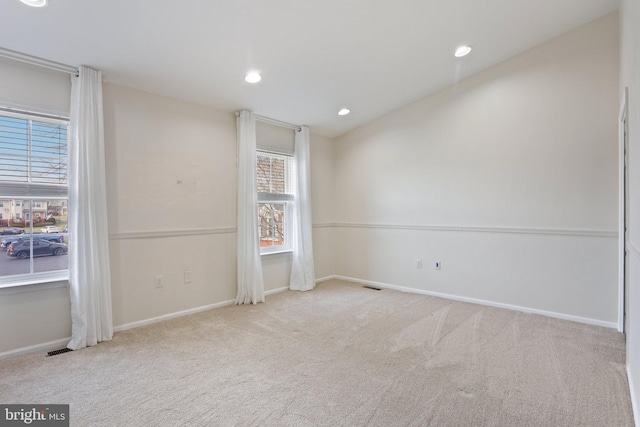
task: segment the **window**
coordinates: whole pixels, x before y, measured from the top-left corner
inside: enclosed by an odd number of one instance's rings
[[[67,140],[68,120],[35,114],[0,110],[0,198],[5,211],[0,220],[0,287],[64,279],[68,277],[67,235],[61,232],[67,223],[68,188],[67,177]],[[46,244],[47,250],[41,250]]]
[[[258,151],[256,163],[258,200],[258,218],[260,250],[262,254],[288,251],[292,250],[291,239],[291,223],[294,197],[293,180],[293,170],[294,160],[292,156],[262,151]]]

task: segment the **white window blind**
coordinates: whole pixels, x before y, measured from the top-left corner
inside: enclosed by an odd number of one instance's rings
[[[34,118],[23,114],[0,111],[0,195],[6,197],[67,197],[68,192],[67,173],[67,132],[68,122],[64,120],[44,117]]]

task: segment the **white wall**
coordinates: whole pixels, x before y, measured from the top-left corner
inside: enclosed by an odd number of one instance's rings
[[[235,115],[107,83],[104,87],[105,109],[105,138],[107,142],[108,194],[111,248],[114,325],[119,326],[234,299],[236,291],[235,225],[236,221],[236,128]],[[328,184],[322,176],[332,171],[328,168],[331,152],[324,148],[329,142],[312,134],[311,170],[316,173],[317,181],[312,190],[314,212],[323,212]],[[288,254],[263,256],[265,291],[288,287],[292,256]],[[258,138],[263,147],[292,149],[293,132],[262,124],[258,124]],[[325,253],[330,252],[327,242],[318,242],[319,271],[328,270]],[[164,275],[166,285],[160,289],[154,288],[153,279],[156,275]],[[184,270],[192,271],[192,283],[184,284]]]
[[[629,181],[630,212],[629,223],[630,244],[628,249],[629,273],[626,284],[629,288],[629,295],[627,318],[627,359],[629,380],[637,425],[640,425],[640,54],[638,54],[640,47],[640,6],[636,0],[624,0],[621,5],[621,77],[619,94],[628,86],[629,100]]]
[[[334,230],[333,226],[335,214],[334,192],[335,187],[334,172],[334,140],[321,136],[312,134],[310,138],[311,147],[310,152],[311,163],[310,167],[312,203],[313,242],[315,274],[317,279],[325,278],[335,274],[335,253]]]
[[[611,326],[616,321],[617,137],[618,83],[618,18],[614,13],[581,27],[340,137],[335,144],[336,267],[337,275],[544,311]],[[442,270],[432,269],[436,259],[442,262]],[[414,268],[417,259],[423,259],[423,269]]]
[[[111,84],[104,83],[105,129],[108,201],[113,309],[114,325],[118,326],[235,298],[235,193],[236,171],[235,117],[231,114]],[[155,289],[153,279],[157,275],[164,275],[164,288]],[[192,283],[185,284],[183,278],[184,270],[192,271]]]

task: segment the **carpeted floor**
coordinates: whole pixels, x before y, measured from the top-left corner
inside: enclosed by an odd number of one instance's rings
[[[375,291],[353,284],[335,281],[323,283],[310,293],[286,292],[270,296],[265,304],[221,308],[116,334],[113,341],[87,349],[46,358],[40,353],[0,361],[0,403],[69,403],[72,426],[538,426],[633,426],[633,421],[624,363],[624,336],[613,330],[506,310],[387,290]]]

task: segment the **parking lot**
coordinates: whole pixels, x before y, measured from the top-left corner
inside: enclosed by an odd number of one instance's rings
[[[26,274],[30,272],[30,264],[31,260],[28,258],[23,260],[8,256],[4,248],[0,248],[0,276],[5,276],[19,274]],[[40,272],[67,269],[68,267],[68,254],[58,256],[44,256],[33,258],[34,272]]]

